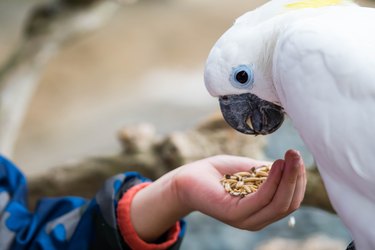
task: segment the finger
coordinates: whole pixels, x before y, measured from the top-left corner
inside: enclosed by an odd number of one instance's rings
[[[294,211],[299,208],[302,201],[304,197],[305,191],[305,186],[306,188],[304,175],[305,174],[301,173],[300,174],[298,177],[295,191],[293,195],[293,198],[290,205],[289,209],[289,213]],[[301,167],[302,169],[302,166]]]
[[[280,214],[280,216],[274,220],[276,221],[284,217],[293,212],[299,208],[304,197],[306,186],[306,177],[305,170],[302,158],[299,162],[299,170],[300,168],[299,174],[297,180],[296,186],[288,211],[284,214]]]
[[[296,205],[297,207],[298,208],[300,206],[304,198],[305,192],[306,191],[307,179],[305,166],[303,162],[303,160],[301,157],[300,166],[300,172],[298,178],[296,192],[296,194],[295,194],[291,204],[291,210],[295,210]],[[299,203],[299,205],[298,204],[296,203]]]
[[[281,180],[275,195],[270,203],[265,207],[261,210],[254,214],[249,214],[248,219],[243,223],[246,223],[250,229],[255,226],[261,228],[287,215],[290,211],[290,207],[295,194],[301,197],[301,191],[296,192],[296,189],[303,189],[304,183],[303,176],[300,175],[301,159],[298,152],[294,151],[288,151],[285,156],[285,165]]]
[[[299,177],[301,172],[301,168],[303,165],[302,160],[299,153],[293,150],[288,150],[285,155],[285,166],[279,187],[273,200],[272,204],[273,202],[280,212],[287,211],[288,210],[293,199],[294,194],[297,184],[298,177]]]
[[[301,157],[299,164],[300,164],[299,169],[300,167],[300,173],[298,178],[301,179],[301,184],[296,183],[298,184],[296,185],[301,185],[297,187],[298,192],[297,193],[296,198],[299,194],[299,202],[300,204],[303,200],[305,194],[307,182],[306,173],[306,171],[303,160]],[[294,200],[292,200],[292,205],[293,207]]]
[[[260,188],[256,193],[247,196],[239,200],[237,204],[236,211],[235,212],[242,216],[238,216],[245,219],[250,215],[256,213],[261,210],[271,202],[278,188],[281,178],[284,166],[284,160],[276,160],[273,164],[268,177],[266,181]]]

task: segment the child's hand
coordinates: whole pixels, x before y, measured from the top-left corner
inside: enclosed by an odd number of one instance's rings
[[[291,150],[286,153],[284,160],[278,160],[274,163],[266,181],[257,191],[242,198],[230,196],[221,185],[220,180],[224,174],[230,174],[241,171],[247,171],[253,167],[258,167],[269,163],[267,163],[243,157],[230,156],[226,155],[211,157],[185,165],[166,174],[153,183],[136,194],[131,205],[131,220],[138,235],[146,241],[154,241],[181,218],[193,211],[199,211],[234,227],[249,230],[259,230],[267,225],[288,215],[299,207],[304,196],[306,181],[304,165],[301,156],[295,151]]]
[[[277,160],[273,165],[268,178],[256,193],[249,194],[243,198],[232,196],[226,192],[219,181],[224,174],[231,174],[241,171],[248,171],[253,167],[258,167],[266,163],[246,158],[231,156],[217,156],[198,161],[187,165],[179,169],[175,176],[175,184],[177,193],[181,203],[182,203],[192,211],[197,210],[237,228],[252,230],[259,230],[271,223],[284,217],[298,208],[303,200],[306,183],[306,179],[304,165],[302,159],[296,151],[289,150],[285,156],[285,160]]]

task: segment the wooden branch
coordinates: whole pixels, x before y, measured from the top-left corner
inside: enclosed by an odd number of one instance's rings
[[[97,192],[106,179],[122,172],[131,171],[136,171],[150,178],[155,179],[166,171],[158,161],[152,154],[144,154],[118,155],[103,157],[97,157],[66,165],[49,171],[42,175],[29,178],[29,203],[32,209],[35,205],[37,200],[43,197],[53,197],[71,195],[80,196],[90,198]],[[155,170],[156,165],[159,169]]]
[[[335,213],[335,211],[332,206],[329,200],[329,198],[325,188],[324,184],[320,175],[317,168],[314,165],[313,167],[309,167],[307,170],[307,178],[308,178],[305,195],[303,202],[303,205],[308,206],[316,207],[322,209],[331,213]]]
[[[88,159],[78,162],[52,169],[44,174],[37,176],[29,177],[30,204],[33,206],[36,200],[44,196],[77,195],[87,197],[92,197],[106,179],[116,174],[127,171],[137,171],[149,178],[154,179],[171,170],[186,163],[212,155],[223,154],[229,154],[244,155],[259,159],[264,158],[263,151],[266,144],[264,137],[256,137],[246,136],[236,132],[227,126],[224,121],[217,122],[215,117],[208,122],[192,130],[184,132],[176,132],[166,136],[162,137],[156,134],[154,129],[151,125],[143,124],[133,127],[128,127],[119,132],[119,137],[124,149],[120,154],[103,157],[97,157]]]
[[[11,157],[16,138],[28,105],[36,88],[43,69],[51,57],[55,55],[67,41],[72,41],[78,37],[96,29],[100,27],[105,23],[118,7],[117,3],[101,0],[76,0],[72,1],[64,0],[57,0],[50,3],[42,5],[34,9],[27,21],[23,39],[15,51],[0,69],[0,150],[1,154]]]
[[[92,197],[106,179],[116,174],[127,171],[137,171],[153,180],[171,170],[188,162],[219,154],[229,154],[240,155],[264,160],[264,148],[266,144],[264,137],[254,137],[241,134],[228,127],[221,117],[213,116],[197,128],[183,132],[175,132],[161,138],[155,133],[155,129],[151,125],[143,124],[138,126],[125,128],[118,134],[123,147],[123,152],[117,155],[92,158],[54,169],[42,175],[30,178],[30,193],[31,205],[33,206],[36,200],[44,196],[52,196],[75,195],[87,197]],[[303,205],[318,207],[327,211],[333,212],[319,174],[315,168],[308,168],[308,184]]]

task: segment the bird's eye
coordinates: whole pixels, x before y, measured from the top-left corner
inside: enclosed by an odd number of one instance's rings
[[[254,80],[253,70],[248,66],[246,65],[240,65],[238,66],[233,68],[232,74],[231,75],[230,80],[233,86],[237,88],[251,88],[253,84]]]
[[[243,71],[238,72],[235,77],[236,77],[236,80],[240,83],[245,84],[248,80],[248,75],[246,71],[242,70]]]

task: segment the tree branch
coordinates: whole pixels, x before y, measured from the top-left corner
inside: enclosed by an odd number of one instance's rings
[[[30,191],[31,205],[33,206],[36,200],[44,196],[80,195],[88,198],[92,197],[106,179],[118,173],[129,171],[137,171],[153,180],[173,169],[186,163],[213,155],[224,154],[240,155],[264,160],[264,150],[266,143],[264,137],[256,137],[243,135],[228,127],[221,117],[215,115],[196,128],[183,132],[174,132],[160,139],[151,125],[143,125],[125,128],[118,134],[123,146],[123,152],[117,155],[102,157],[91,158],[65,166],[53,169],[39,176],[30,178]],[[309,168],[307,172],[308,182],[303,205],[317,207],[330,212],[334,212],[331,206],[322,181],[316,168]]]
[[[78,0],[72,1],[64,0],[56,1],[36,7],[29,17],[25,27],[24,37],[15,51],[0,69],[0,152],[9,157],[12,155],[13,148],[28,105],[37,86],[43,69],[48,62],[66,43],[100,27],[105,23],[118,7],[117,3],[101,0]]]
[[[318,170],[315,166],[314,166],[307,169],[307,177],[308,179],[306,188],[305,197],[303,201],[303,205],[315,207],[322,209],[331,213],[335,213],[335,211],[332,206],[331,204],[323,182]]]

